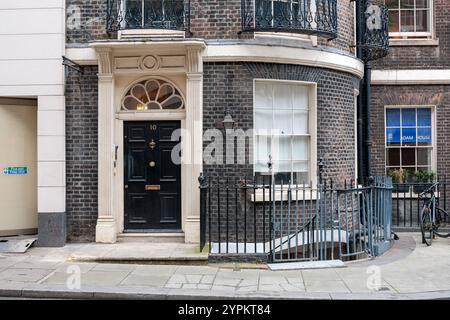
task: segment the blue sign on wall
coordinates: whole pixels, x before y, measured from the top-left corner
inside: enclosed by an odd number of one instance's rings
[[[24,175],[28,174],[28,167],[5,167],[3,170],[3,174],[8,175]]]
[[[387,143],[400,143],[400,128],[387,128],[386,131],[386,135]]]
[[[418,135],[417,139],[419,143],[431,143],[431,128],[418,128]]]
[[[405,143],[415,143],[416,141],[416,128],[403,128],[402,131],[402,142]]]
[[[432,124],[431,113],[431,108],[406,108],[402,109],[398,108],[390,108],[386,110],[386,143],[406,143],[415,144],[416,142],[421,143],[432,143],[432,135],[431,128]]]

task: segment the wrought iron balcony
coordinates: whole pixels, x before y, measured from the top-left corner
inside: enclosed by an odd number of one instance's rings
[[[107,28],[110,32],[114,31],[132,29],[161,29],[187,31],[189,30],[189,24],[190,0],[107,0]]]
[[[389,54],[389,15],[387,6],[380,0],[366,0],[365,6],[363,6],[364,13],[363,14],[365,25],[363,29],[364,31],[364,36],[362,45],[363,47],[363,57],[365,61],[370,61],[379,59]]]
[[[242,6],[242,31],[286,32],[306,34],[323,36],[329,39],[337,38],[337,0],[241,0]]]

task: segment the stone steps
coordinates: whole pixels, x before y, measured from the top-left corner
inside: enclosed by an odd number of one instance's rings
[[[185,237],[184,232],[169,232],[167,233],[122,233],[117,236],[117,241],[122,243],[126,242],[127,243],[131,243],[135,242],[142,243],[185,243]]]

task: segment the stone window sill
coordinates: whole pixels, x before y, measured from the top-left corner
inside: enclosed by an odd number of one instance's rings
[[[303,189],[299,187],[298,193],[294,190],[291,191],[291,201],[304,201],[302,200],[308,201],[312,200],[313,201],[317,200],[318,196],[318,193],[316,189],[312,189],[308,187],[306,187],[303,192]],[[250,193],[250,202],[269,202],[269,199],[272,200],[274,194],[270,194],[272,190],[265,190],[264,192],[261,190],[257,190],[254,194],[250,189],[246,192]],[[275,190],[275,201],[288,201],[288,194],[287,189],[284,189],[282,193],[280,190]]]
[[[119,39],[130,38],[142,38],[146,37],[151,38],[185,38],[185,31],[174,30],[158,29],[130,29],[128,30],[123,30],[119,31]]]
[[[390,39],[389,44],[392,47],[398,47],[417,46],[439,46],[439,39]]]

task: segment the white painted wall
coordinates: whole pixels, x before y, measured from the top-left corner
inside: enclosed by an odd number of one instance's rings
[[[65,212],[65,109],[64,86],[64,68],[62,64],[62,57],[65,53],[65,0],[0,0],[0,97],[29,97],[36,98],[38,103],[37,133],[38,149],[37,153],[38,181],[38,212]]]

